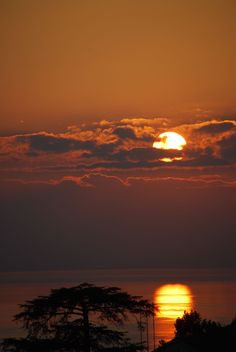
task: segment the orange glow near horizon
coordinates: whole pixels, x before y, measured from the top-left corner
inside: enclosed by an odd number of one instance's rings
[[[166,318],[174,320],[183,315],[185,311],[190,311],[193,306],[193,301],[191,291],[188,286],[181,284],[168,284],[162,286],[155,291],[154,301],[157,305],[159,309],[158,314],[157,312],[158,317],[162,318]]]

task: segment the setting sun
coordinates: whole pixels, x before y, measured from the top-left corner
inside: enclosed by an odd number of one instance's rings
[[[185,138],[179,134],[175,132],[164,132],[158,136],[158,141],[154,141],[153,146],[154,148],[161,149],[169,149],[182,150],[185,145],[187,144]]]
[[[158,316],[164,318],[175,319],[182,316],[185,311],[191,310],[192,306],[192,297],[191,292],[188,286],[181,284],[167,284],[169,285],[164,285],[157,289],[155,293],[155,302],[159,308]]]

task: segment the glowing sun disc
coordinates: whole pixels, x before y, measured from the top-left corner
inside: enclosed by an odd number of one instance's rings
[[[154,141],[153,146],[154,148],[161,149],[169,149],[182,150],[185,145],[187,144],[185,138],[179,134],[175,132],[163,132],[165,133],[161,133],[158,137],[158,141]]]

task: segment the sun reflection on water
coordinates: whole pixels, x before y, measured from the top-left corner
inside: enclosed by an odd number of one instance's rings
[[[190,311],[192,308],[192,295],[189,287],[185,285],[181,284],[168,284],[162,286],[156,290],[155,295],[155,302],[159,308],[159,312],[157,313],[159,317],[163,317],[171,319],[175,319],[182,316],[185,311]]]
[[[185,311],[190,311],[193,307],[193,297],[192,293],[190,289],[187,285],[181,284],[167,284],[160,287],[155,291],[154,296],[154,303],[158,306],[158,310],[156,314],[156,333],[164,339],[167,340],[173,337],[174,333],[174,322],[178,317],[182,317]]]

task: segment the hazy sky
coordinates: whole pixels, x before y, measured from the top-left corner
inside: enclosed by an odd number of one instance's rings
[[[83,119],[141,116],[151,117],[161,115],[175,117],[193,118],[199,114],[198,108],[216,115],[232,116],[235,112],[236,69],[235,62],[236,2],[232,0],[61,0],[0,0],[0,26],[1,46],[0,67],[1,73],[0,110],[1,128],[3,132],[12,130],[59,129]]]
[[[0,92],[0,223],[1,230],[0,270],[22,270],[139,267],[217,267],[236,266],[235,212],[236,206],[236,67],[235,63],[236,45],[236,2],[228,0],[148,0],[142,1],[90,0],[0,0],[1,73]],[[182,134],[187,143],[183,150],[156,149],[152,147],[160,133],[172,131]]]

